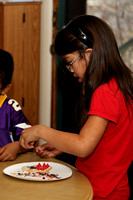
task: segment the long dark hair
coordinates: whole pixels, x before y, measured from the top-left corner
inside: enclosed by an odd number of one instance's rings
[[[90,57],[90,61],[87,67],[83,84],[82,91],[82,96],[80,105],[82,105],[82,120],[80,121],[83,126],[87,118],[87,114],[90,107],[90,103],[92,95],[96,88],[105,83],[109,83],[110,79],[113,77],[116,79],[117,83],[123,94],[125,101],[130,104],[130,97],[133,101],[133,79],[131,70],[126,66],[121,57],[118,48],[115,37],[111,29],[108,24],[99,18],[95,16],[88,15],[84,15],[75,18],[68,23],[61,31],[59,31],[55,39],[55,52],[59,55],[63,55],[77,51],[82,51],[88,48],[92,48],[93,49]]]

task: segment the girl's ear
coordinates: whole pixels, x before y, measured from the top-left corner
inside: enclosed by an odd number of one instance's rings
[[[2,90],[1,94],[3,95],[7,93],[10,89],[11,88],[11,84],[9,84]]]
[[[92,53],[92,48],[89,48],[85,50],[85,52]]]

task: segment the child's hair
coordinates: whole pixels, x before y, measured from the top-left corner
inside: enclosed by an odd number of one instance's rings
[[[83,15],[77,17],[72,20],[61,30],[57,34],[55,41],[55,52],[59,55],[64,55],[76,51],[81,52],[88,48],[92,48],[92,53],[91,53],[89,65],[87,67],[84,80],[82,94],[82,101],[83,109],[82,117],[84,114],[85,118],[82,124],[84,123],[87,118],[87,115],[90,105],[91,98],[96,88],[105,83],[108,83],[113,76],[115,78],[120,88],[127,103],[129,103],[129,97],[133,100],[133,79],[131,70],[126,66],[121,57],[118,48],[115,37],[111,29],[108,24],[99,18],[95,16],[87,15]]]
[[[12,55],[8,52],[4,50],[0,49],[0,81],[2,85],[2,88],[0,89],[4,89],[7,85],[11,83],[13,71],[14,69],[14,64]]]

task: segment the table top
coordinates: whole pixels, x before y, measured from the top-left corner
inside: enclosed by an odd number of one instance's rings
[[[68,164],[54,158],[42,158],[38,157],[35,153],[31,152],[26,153],[18,155],[17,159],[14,161],[0,162],[0,199],[3,200],[35,200],[52,200],[56,199],[61,200],[92,200],[93,198],[93,192],[92,187],[90,183],[86,177],[75,168],[72,166]],[[35,162],[38,161],[43,161],[60,163],[65,165],[71,168],[72,172],[73,173],[71,177],[63,180],[46,182],[47,181],[43,181],[43,182],[23,180],[11,177],[3,173],[3,169],[11,165],[20,163],[25,162]]]

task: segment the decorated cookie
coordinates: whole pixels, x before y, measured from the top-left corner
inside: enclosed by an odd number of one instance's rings
[[[40,163],[36,166],[25,166],[21,168],[23,169],[21,170],[26,171],[30,173],[37,173],[35,172],[44,173],[48,173],[52,168],[52,167],[48,165],[50,164],[45,164],[45,162],[42,166]]]

